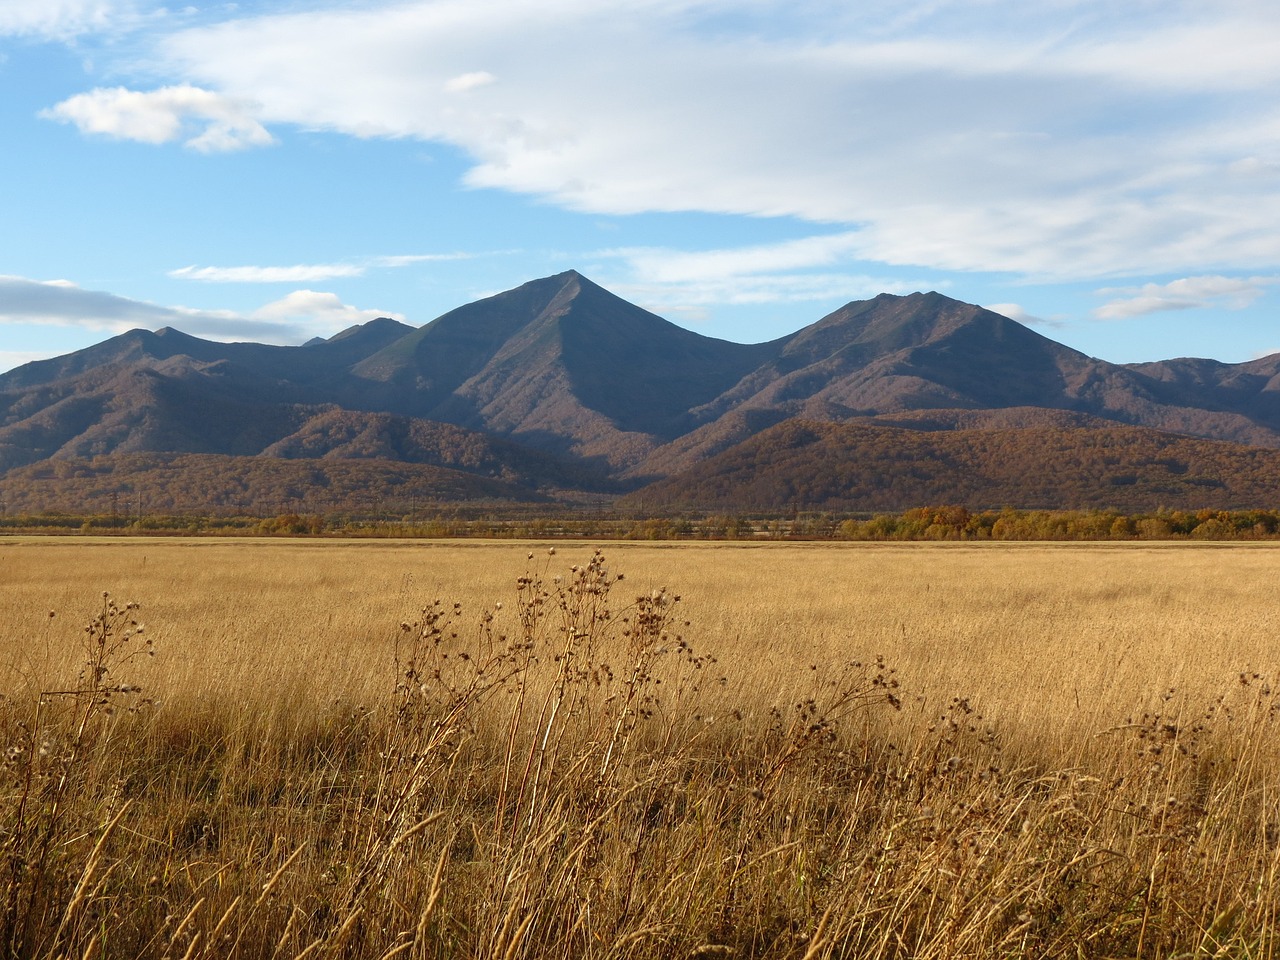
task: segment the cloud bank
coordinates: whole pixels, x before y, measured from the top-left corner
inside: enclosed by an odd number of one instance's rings
[[[352,325],[380,317],[405,320],[401,313],[361,309],[343,303],[335,294],[305,290],[295,291],[248,314],[166,306],[135,300],[100,291],[87,290],[65,280],[41,281],[12,276],[0,276],[0,324],[56,325],[119,334],[135,328],[156,329],[169,325],[190,334],[218,340],[251,340],[264,343],[297,344],[317,336],[328,336]]]
[[[637,0],[624,15],[593,0],[497,0],[481,5],[455,0],[400,0],[240,18],[172,33],[158,40],[150,66],[182,83],[150,92],[97,90],[57,105],[51,114],[108,135],[168,143],[189,122],[205,126],[185,142],[197,149],[232,149],[268,143],[270,126],[448,143],[472,157],[467,184],[531,195],[573,210],[613,214],[682,210],[792,218],[845,226],[842,259],[1062,279],[1271,267],[1280,259],[1280,196],[1269,173],[1280,161],[1280,7],[1251,0],[1224,0],[1211,8],[1162,0],[1131,6],[1091,0],[1032,6],[1007,0],[918,3],[751,0]]]

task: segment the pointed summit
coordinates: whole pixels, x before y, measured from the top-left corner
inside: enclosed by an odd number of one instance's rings
[[[711,339],[684,329],[614,295],[572,269],[450,311],[355,367],[356,374],[387,390],[412,392],[410,415],[439,419],[514,437],[535,438],[551,449],[604,457],[615,463],[636,458],[687,429],[688,411],[727,390],[762,359],[757,348]]]

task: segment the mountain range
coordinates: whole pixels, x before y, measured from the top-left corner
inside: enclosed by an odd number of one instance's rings
[[[225,508],[236,492],[218,495],[217,473],[280,461],[327,465],[358,461],[365,472],[398,464],[404,482],[389,489],[426,500],[615,498],[653,510],[675,506],[756,509],[824,506],[855,510],[914,506],[923,498],[980,506],[1037,505],[1056,496],[1053,476],[1071,480],[1060,505],[1149,502],[1214,506],[1262,505],[1280,472],[1280,354],[1238,365],[1188,358],[1122,366],[1087,356],[999,314],[931,292],[855,301],[786,337],[755,345],[712,339],[670,323],[569,271],[457,308],[418,328],[382,318],[298,347],[210,342],[173,330],[134,330],[75,353],[19,367],[0,376],[0,493],[11,509],[37,509],[60,497],[91,505],[151,483],[151,494],[182,508],[183,470],[199,471],[204,509]],[[315,499],[322,482],[290,473],[291,500]],[[1025,469],[979,482],[997,455]],[[164,463],[170,491],[141,465]],[[938,482],[909,482],[904,465]]]

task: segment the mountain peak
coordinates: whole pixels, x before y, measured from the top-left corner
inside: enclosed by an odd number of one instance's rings
[[[334,343],[357,337],[373,336],[381,338],[391,335],[404,335],[412,332],[415,328],[409,325],[388,317],[379,317],[363,323],[351,326],[328,338],[325,342]]]
[[[824,355],[838,342],[850,347],[857,346],[871,355],[882,355],[919,347],[943,338],[955,336],[967,329],[981,328],[979,336],[1002,340],[1019,336],[1021,332],[1038,341],[1045,339],[1019,324],[980,306],[957,300],[935,291],[899,295],[883,293],[871,299],[851,302],[788,338],[787,352],[806,354],[815,351]]]

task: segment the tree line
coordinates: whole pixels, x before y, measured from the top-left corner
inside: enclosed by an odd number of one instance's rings
[[[644,515],[595,511],[549,515],[513,508],[460,507],[428,515],[326,515],[291,512],[267,515],[160,514],[133,516],[52,512],[0,516],[0,534],[149,535],[535,539],[688,540],[1009,541],[1280,540],[1280,509],[1123,512],[1112,510],[1035,510],[1011,509],[972,511],[960,504],[917,507],[899,513],[845,514],[834,512],[797,512],[781,515],[698,514]]]

